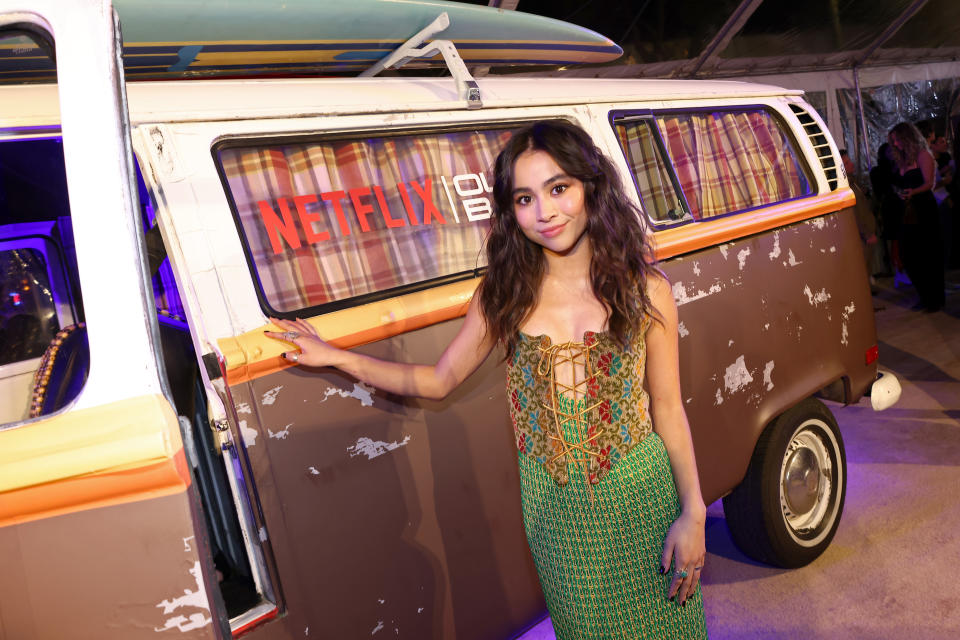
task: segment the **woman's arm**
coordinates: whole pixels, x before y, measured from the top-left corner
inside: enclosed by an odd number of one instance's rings
[[[479,305],[478,299],[475,295],[471,301],[462,327],[435,365],[410,364],[382,360],[351,351],[338,349],[323,341],[313,326],[304,320],[295,321],[270,319],[284,331],[264,332],[268,337],[294,343],[300,350],[283,353],[283,357],[298,364],[314,367],[333,366],[381,390],[400,395],[442,399],[479,367],[493,348]],[[285,334],[290,331],[300,333],[299,337],[291,340]]]
[[[698,567],[702,567],[705,557],[705,528],[706,508],[701,494],[690,431],[682,401],[680,387],[678,337],[678,313],[669,282],[660,276],[648,280],[648,290],[653,306],[659,313],[661,322],[653,321],[646,334],[647,355],[646,382],[650,395],[654,430],[662,439],[670,459],[675,483],[682,508],[681,515],[671,528],[664,545],[662,567],[669,571],[671,556],[675,570],[684,570],[689,575],[684,579],[674,577],[668,595],[677,594],[678,601],[682,603],[694,592],[699,575]]]
[[[919,153],[917,160],[918,165],[922,172],[924,183],[917,187],[906,190],[906,196],[909,197],[916,194],[932,190],[936,181],[937,174],[936,163],[932,155],[929,151],[924,150]]]

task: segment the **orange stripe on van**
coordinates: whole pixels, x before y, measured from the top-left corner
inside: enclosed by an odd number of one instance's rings
[[[341,348],[351,348],[465,315],[469,301],[480,279],[478,278],[324,315],[309,320],[330,343]],[[655,256],[661,260],[838,211],[855,205],[855,196],[849,188],[827,194],[779,204],[748,212],[654,232]],[[230,386],[262,377],[294,365],[284,360],[280,354],[293,348],[289,345],[264,337],[263,330],[278,330],[270,324],[237,337],[218,340],[218,345],[226,360],[226,380]]]
[[[323,338],[339,348],[351,348],[463,316],[480,278],[473,278],[468,280],[335,312],[309,320]],[[218,340],[218,346],[226,359],[227,383],[233,385],[252,380],[276,372],[293,365],[282,358],[281,354],[292,349],[292,345],[266,337],[263,330],[280,330],[272,325],[267,325],[234,338]]]
[[[823,195],[777,204],[750,212],[704,221],[654,233],[655,254],[659,261],[726,242],[838,211],[855,205],[855,196],[852,190],[844,189]]]
[[[183,491],[190,483],[177,417],[167,400],[160,395],[147,395],[89,408],[68,410],[52,416],[0,431],[0,526],[111,504],[117,504]]]
[[[30,487],[0,494],[0,527],[96,508],[135,502],[184,492],[190,486],[190,477],[184,452],[181,448],[173,457],[136,468],[89,475]]]

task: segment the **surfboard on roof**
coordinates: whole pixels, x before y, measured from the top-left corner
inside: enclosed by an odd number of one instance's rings
[[[442,0],[244,0],[176,1],[117,0],[113,1],[122,25],[124,72],[128,80],[233,76],[319,75],[360,72],[381,59],[444,12],[449,14],[450,26],[434,37],[453,41],[467,65],[511,66],[518,65],[555,65],[608,62],[620,57],[623,49],[604,36],[570,23],[531,14]],[[0,39],[0,82],[49,81],[55,77],[50,57],[27,37]],[[406,67],[444,66],[441,56],[412,62]]]

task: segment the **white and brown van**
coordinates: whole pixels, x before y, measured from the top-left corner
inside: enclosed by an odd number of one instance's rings
[[[567,119],[584,127],[615,163],[640,208],[679,306],[681,377],[706,502],[722,498],[732,535],[744,552],[767,563],[791,568],[810,562],[828,546],[841,517],[847,481],[842,437],[832,413],[817,397],[852,404],[872,390],[876,409],[896,401],[896,379],[878,377],[876,327],[847,182],[828,131],[798,91],[728,82],[483,79],[469,102],[450,78],[395,78],[122,82],[110,10],[67,12],[57,2],[42,0],[28,12],[0,8],[0,29],[56,42],[58,82],[0,85],[0,637],[7,638],[304,638],[509,638],[536,621],[545,610],[522,530],[516,463],[501,360],[494,356],[443,402],[401,398],[374,390],[337,371],[292,369],[279,356],[284,346],[263,336],[270,316],[307,318],[334,344],[391,359],[433,363],[456,331],[484,267],[483,245],[491,209],[491,163],[514,128],[540,119]]]

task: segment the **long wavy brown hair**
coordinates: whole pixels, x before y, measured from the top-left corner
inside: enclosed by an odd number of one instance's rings
[[[916,126],[908,122],[901,122],[890,129],[890,134],[896,136],[902,149],[893,144],[890,145],[893,157],[898,170],[902,174],[912,165],[919,163],[919,156],[922,151],[929,150],[925,139]]]
[[[537,150],[547,152],[565,173],[583,182],[588,234],[592,250],[590,276],[594,295],[609,311],[608,332],[620,344],[625,347],[631,334],[638,331],[645,315],[657,316],[646,292],[648,275],[655,271],[652,251],[637,209],[624,193],[615,166],[596,146],[584,130],[566,120],[539,121],[516,132],[499,155],[495,163],[494,212],[486,247],[488,270],[479,287],[480,304],[490,336],[505,347],[508,358],[512,356],[517,344],[519,329],[537,303],[546,265],[542,247],[525,236],[516,219],[513,199],[515,162],[523,152]]]

